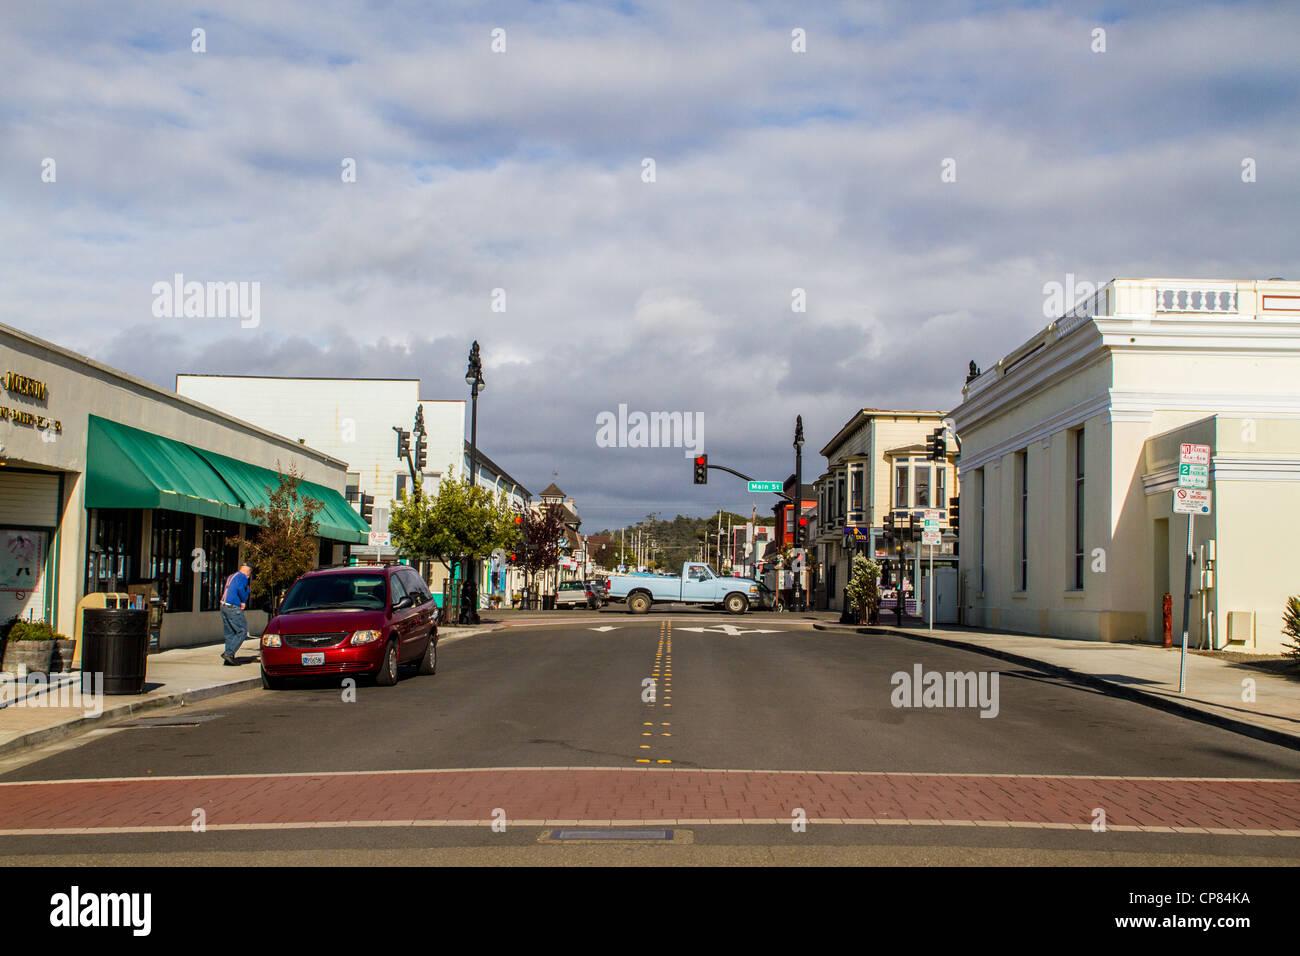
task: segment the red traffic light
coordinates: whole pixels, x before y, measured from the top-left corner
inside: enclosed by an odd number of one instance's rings
[[[705,465],[707,461],[707,457],[698,457],[694,460],[696,465]]]

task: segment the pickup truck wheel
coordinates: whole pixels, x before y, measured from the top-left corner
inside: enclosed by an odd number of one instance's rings
[[[627,604],[629,612],[635,614],[646,614],[650,608],[651,602],[649,596],[643,593],[637,593],[630,596],[627,600]]]
[[[727,596],[725,603],[725,607],[728,612],[734,614],[744,614],[748,608],[748,601],[744,596],[738,593],[734,593]]]

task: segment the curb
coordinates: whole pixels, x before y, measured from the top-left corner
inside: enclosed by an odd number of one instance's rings
[[[1035,668],[1076,683],[1094,688],[1113,696],[1294,750],[1300,750],[1300,735],[1259,726],[1248,721],[1220,714],[1069,668],[1011,652],[943,637],[875,626],[832,625],[814,622],[815,630],[852,632],[863,634],[899,637],[982,654],[1020,665]]]
[[[22,749],[79,735],[116,720],[157,709],[205,700],[262,686],[260,673],[258,677],[206,686],[181,692],[134,700],[108,707],[98,716],[87,716],[30,732],[0,745],[0,755],[6,755]]]
[[[80,735],[120,719],[171,706],[180,706],[261,687],[260,672],[257,677],[235,680],[153,697],[142,697],[106,707],[102,713],[94,717],[86,716],[52,726],[38,729],[0,744],[0,756],[8,755],[20,750]],[[505,628],[505,624],[488,624],[470,627],[446,629],[465,632],[439,638],[439,643],[454,641]]]

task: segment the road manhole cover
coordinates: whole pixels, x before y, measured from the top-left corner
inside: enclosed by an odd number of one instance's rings
[[[691,831],[667,828],[554,828],[543,831],[538,842],[547,843],[577,844],[598,843],[667,843],[672,844],[693,843]]]
[[[217,719],[225,715],[219,714],[206,714],[202,715],[146,718],[140,718],[118,724],[117,727],[128,728],[183,727],[197,726],[202,723]]]

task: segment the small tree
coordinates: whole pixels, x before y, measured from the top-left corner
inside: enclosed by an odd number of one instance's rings
[[[878,563],[862,555],[856,555],[853,559],[849,582],[846,589],[847,597],[850,606],[856,614],[859,624],[874,624],[878,622],[879,604],[878,580],[881,569]]]
[[[1300,662],[1300,596],[1290,596],[1284,606],[1283,617],[1283,635],[1286,640],[1286,653]]]
[[[389,528],[394,546],[402,557],[417,560],[437,560],[451,573],[454,564],[463,559],[481,560],[498,548],[507,549],[513,548],[518,535],[515,517],[504,494],[495,494],[486,488],[474,486],[452,476],[450,467],[439,485],[437,495],[431,499],[421,493],[421,484],[417,479],[413,495],[402,497],[391,510]]]
[[[523,516],[522,529],[524,545],[522,555],[522,562],[526,575],[526,586],[530,591],[533,575],[557,566],[559,558],[559,540],[564,534],[564,521],[565,511],[562,506],[552,503],[537,509],[528,509]]]
[[[303,476],[292,464],[286,474],[277,462],[279,485],[270,492],[268,505],[257,505],[248,510],[260,530],[255,538],[233,537],[227,541],[244,549],[244,561],[254,569],[250,590],[251,599],[270,595],[272,614],[277,610],[289,585],[316,565],[319,532],[316,516],[324,506],[321,501],[298,492]]]

